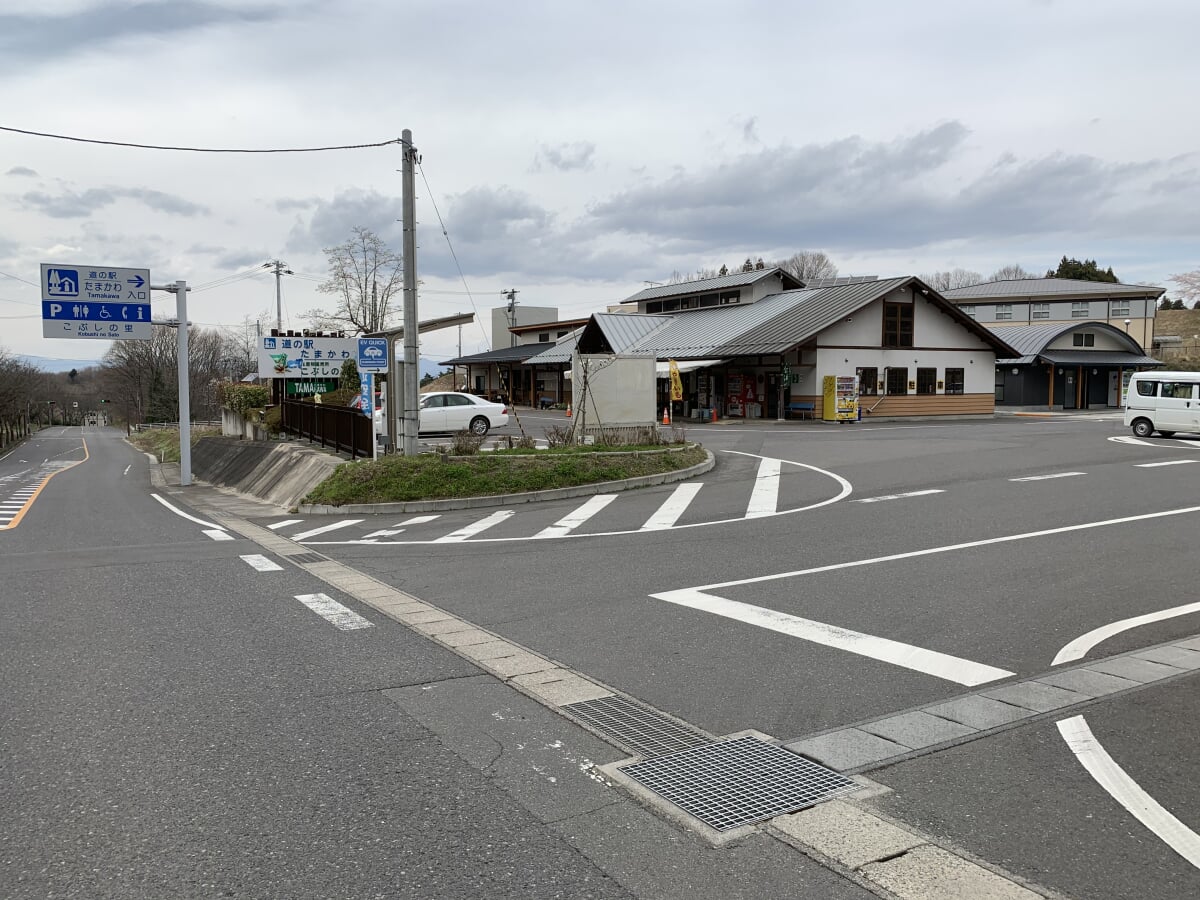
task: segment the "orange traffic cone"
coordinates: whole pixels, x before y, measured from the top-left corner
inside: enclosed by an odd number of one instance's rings
[[[664,407],[662,422],[663,425],[670,425],[669,407]]]
[[[572,407],[569,401],[566,410],[566,418],[572,418]]]

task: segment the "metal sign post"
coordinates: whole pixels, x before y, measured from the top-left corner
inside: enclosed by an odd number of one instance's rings
[[[180,486],[189,486],[192,480],[191,459],[191,444],[188,323],[186,301],[186,295],[188,290],[186,281],[180,280],[168,285],[151,285],[151,290],[155,290],[176,293],[176,314],[178,334],[177,341],[177,355],[179,410],[180,469]]]

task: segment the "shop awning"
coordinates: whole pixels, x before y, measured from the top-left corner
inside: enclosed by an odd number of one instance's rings
[[[704,360],[692,360],[680,361],[676,363],[678,370],[681,374],[703,368],[707,368],[721,365],[729,361],[724,359],[706,359]],[[668,379],[670,370],[669,361],[656,362],[656,374],[658,379]]]

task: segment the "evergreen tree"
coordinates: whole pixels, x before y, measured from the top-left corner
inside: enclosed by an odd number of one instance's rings
[[[361,388],[360,378],[356,360],[352,359],[347,359],[342,364],[339,381],[339,388],[342,390],[348,390],[358,393]]]
[[[1095,260],[1080,260],[1064,256],[1061,260],[1057,269],[1048,271],[1046,277],[1051,278],[1060,278],[1112,283],[1119,283],[1119,279],[1114,274],[1111,266],[1106,270],[1100,270]]]

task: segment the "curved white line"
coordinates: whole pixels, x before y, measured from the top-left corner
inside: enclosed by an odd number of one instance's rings
[[[1095,738],[1082,715],[1057,722],[1061,735],[1078,760],[1099,785],[1149,830],[1194,867],[1200,868],[1200,836],[1163,807],[1147,793],[1116,763]]]
[[[853,489],[852,484],[840,475],[812,465],[785,460],[780,461],[785,463],[806,468],[833,479],[841,485],[841,491],[832,498],[802,507],[769,514],[753,520],[758,521],[775,516],[783,516],[808,511],[838,502],[850,494]],[[546,536],[541,540],[552,540],[636,534],[644,533],[641,528],[606,532],[576,533]],[[748,521],[745,515],[732,518],[672,526],[670,529],[661,529],[655,533]],[[372,541],[374,545],[388,546],[429,545],[443,543],[442,539],[415,541]],[[529,536],[498,538],[473,538],[459,543],[491,543],[529,541]],[[360,543],[357,541],[305,541],[307,546],[342,545]],[[736,451],[720,451],[762,459],[767,457]]]
[[[1082,658],[1096,645],[1121,632],[1143,625],[1195,612],[1200,612],[1200,601],[1156,612],[1121,620],[1095,629],[1073,640],[1063,647],[1053,659],[1052,665],[1057,665]]]
[[[174,506],[157,494],[150,494],[153,498],[169,510],[183,518],[194,523],[201,525],[207,528],[225,531],[223,527],[192,516]]]

